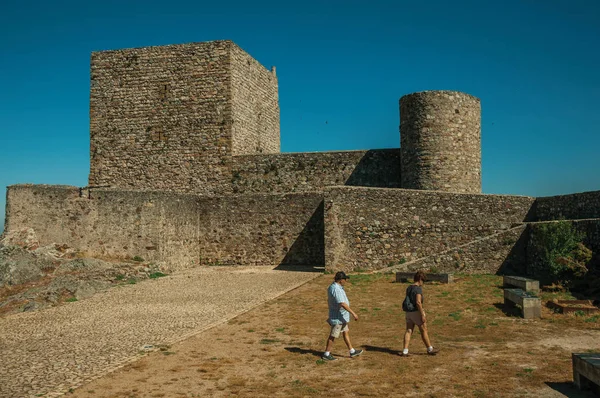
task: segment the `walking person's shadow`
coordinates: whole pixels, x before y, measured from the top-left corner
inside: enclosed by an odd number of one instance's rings
[[[366,351],[370,351],[381,352],[393,355],[397,355],[402,351],[397,350],[393,350],[389,348],[385,347],[381,347],[368,345],[364,345],[362,346]]]
[[[302,355],[306,354],[310,354],[312,355],[320,358],[323,354],[323,352],[322,351],[318,351],[311,349],[305,349],[297,347],[285,347],[285,350],[292,353],[302,354]]]
[[[292,353],[303,354],[301,355],[310,354],[320,358],[324,352],[311,349],[306,349],[298,347],[285,347],[285,350]],[[402,350],[395,350],[385,347],[381,347],[369,345],[360,345],[365,351],[378,352],[386,353],[392,355],[398,355]]]
[[[392,355],[398,355],[403,351],[401,350],[393,350],[389,348],[385,347],[381,347],[368,345],[364,345],[360,346],[363,347],[366,351],[370,351],[386,353]],[[411,352],[410,356],[419,355],[427,355],[427,353],[417,352]]]

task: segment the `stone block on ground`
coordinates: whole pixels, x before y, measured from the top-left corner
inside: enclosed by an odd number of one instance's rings
[[[504,302],[505,306],[513,306],[517,305],[521,307],[522,315],[524,319],[530,319],[541,318],[541,299],[521,289],[504,289]]]
[[[539,281],[532,279],[518,276],[514,276],[504,275],[503,278],[503,282],[504,286],[511,286],[530,292],[535,292],[535,293],[539,292]]]
[[[572,353],[572,360],[574,384],[581,390],[592,390],[595,394],[600,395],[600,353]]]

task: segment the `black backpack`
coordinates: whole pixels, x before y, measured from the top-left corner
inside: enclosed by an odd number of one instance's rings
[[[417,304],[413,302],[416,300],[412,297],[417,295],[415,293],[413,287],[413,285],[412,285],[408,287],[406,292],[406,296],[402,304],[402,307],[403,311],[408,312],[412,312],[417,311],[416,305]]]

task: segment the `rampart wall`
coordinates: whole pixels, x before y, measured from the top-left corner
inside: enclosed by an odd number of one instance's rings
[[[34,185],[15,185],[8,187],[7,202],[7,231],[17,231],[23,228],[34,228],[41,245],[53,243],[65,244],[85,252],[89,255],[121,258],[138,256],[151,261],[165,261],[174,269],[213,264],[274,265],[324,265],[324,256],[322,195],[313,193],[270,195],[252,195],[221,197],[205,197],[178,193],[97,189],[81,192],[77,187]]]
[[[430,256],[407,262],[393,268],[394,270],[415,271],[422,269],[427,269],[437,272],[490,273],[500,272],[506,274],[526,275],[528,266],[532,261],[530,248],[532,243],[531,238],[531,222],[468,243]],[[574,228],[583,234],[583,243],[595,253],[600,253],[600,219],[586,219],[584,220],[569,220]],[[533,257],[538,251],[533,250]]]
[[[325,191],[325,221],[326,265],[336,269],[376,269],[394,265],[432,255],[508,229],[529,220],[535,198],[503,195],[457,194],[434,191],[425,191],[348,187],[332,187]]]
[[[512,274],[524,274],[527,260],[526,248],[529,236],[526,223],[513,228],[478,239],[465,244],[454,247],[448,250],[401,264],[393,269],[413,272],[424,269],[434,272],[488,273],[493,274],[497,272]]]
[[[230,195],[221,197],[163,192],[108,189],[81,190],[70,186],[17,185],[7,188],[7,232],[33,227],[42,246],[51,243],[66,244],[93,256],[123,258],[138,256],[150,261],[164,261],[174,269],[217,264],[256,265],[325,265],[330,269],[380,269],[393,266],[399,269],[413,270],[421,268],[475,273],[508,270],[521,271],[526,262],[527,224],[535,221],[535,198],[503,195],[459,194],[441,192],[343,186],[326,188],[324,192],[316,192]],[[585,234],[587,246],[600,253],[600,221],[587,219],[573,221],[575,226]]]
[[[384,149],[382,150],[299,153],[288,153],[254,156],[234,156],[233,161],[232,190],[236,193],[273,193],[315,191],[323,191],[327,186],[336,185],[352,185],[396,188],[400,186],[400,149]]]
[[[536,219],[540,221],[544,221],[562,219],[577,219],[600,218],[600,191],[587,192],[547,197],[541,197],[536,200]]]

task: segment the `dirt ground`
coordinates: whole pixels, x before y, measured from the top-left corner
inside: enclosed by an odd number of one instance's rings
[[[354,396],[499,397],[537,396],[542,397],[585,397],[593,395],[579,393],[572,385],[571,352],[600,352],[600,316],[556,314],[544,306],[541,320],[526,320],[503,310],[502,277],[485,275],[460,277],[454,284],[425,284],[424,294],[430,334],[434,345],[442,351],[436,356],[428,356],[417,331],[411,343],[411,357],[399,357],[405,326],[401,304],[407,284],[395,282],[392,274],[352,275],[346,289],[352,307],[359,315],[359,321],[352,321],[350,327],[353,346],[365,349],[364,355],[351,359],[342,340],[336,340],[333,353],[340,360],[326,363],[320,359],[328,333],[326,290],[333,276],[326,274],[258,308],[178,344],[150,353],[140,353],[140,360],[77,389],[66,396],[83,397],[245,397],[269,396],[304,397],[327,395]],[[543,294],[544,302],[560,294]]]

